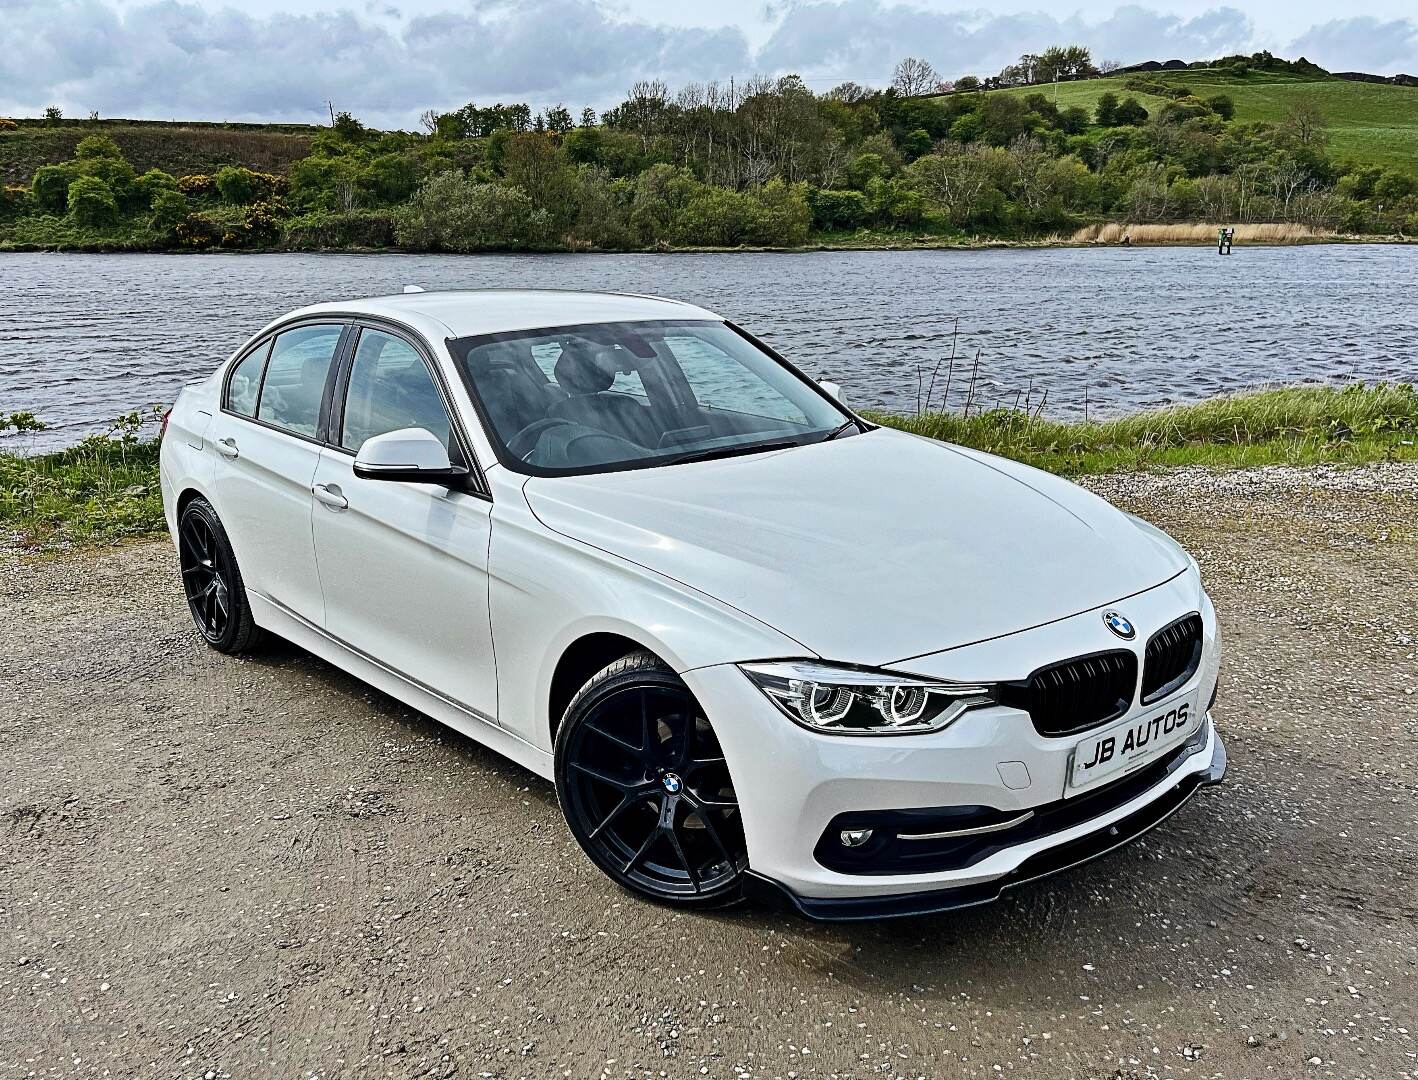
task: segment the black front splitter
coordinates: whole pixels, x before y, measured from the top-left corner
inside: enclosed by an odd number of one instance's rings
[[[1004,891],[1066,870],[1103,856],[1137,839],[1175,813],[1201,788],[1221,783],[1227,768],[1227,755],[1219,734],[1215,739],[1212,758],[1206,768],[1183,777],[1176,785],[1133,813],[1097,831],[1040,852],[1028,858],[1013,871],[997,879],[961,887],[884,896],[818,898],[799,896],[779,883],[749,870],[745,882],[745,892],[757,901],[782,909],[793,910],[816,921],[858,921],[931,914],[958,910],[993,903]]]

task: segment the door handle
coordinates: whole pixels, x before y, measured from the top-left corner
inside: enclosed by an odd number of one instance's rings
[[[311,489],[317,500],[333,510],[343,510],[348,508],[349,504],[348,499],[344,497],[338,486],[334,485],[317,484]]]
[[[236,443],[234,439],[230,437],[217,439],[215,445],[218,452],[224,457],[230,459],[234,459],[239,457],[239,451]]]

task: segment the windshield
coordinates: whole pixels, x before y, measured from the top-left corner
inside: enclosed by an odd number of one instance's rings
[[[464,338],[450,342],[450,348],[472,390],[501,461],[511,467],[536,474],[569,474],[652,466],[803,444],[824,439],[855,422],[811,383],[749,339],[722,322],[688,320],[594,324]]]

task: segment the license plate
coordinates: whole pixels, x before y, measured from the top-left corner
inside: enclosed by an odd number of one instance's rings
[[[1156,711],[1089,737],[1078,744],[1073,753],[1069,785],[1072,790],[1087,788],[1131,770],[1179,745],[1196,732],[1201,722],[1201,712],[1192,696],[1161,707]]]

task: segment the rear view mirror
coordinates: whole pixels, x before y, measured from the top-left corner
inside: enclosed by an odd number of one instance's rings
[[[358,452],[353,467],[356,477],[372,480],[389,480],[415,483],[456,484],[468,475],[468,469],[451,464],[445,444],[428,430],[421,428],[406,428],[375,436],[365,441]]]
[[[845,404],[843,397],[841,386],[835,382],[819,380],[818,384],[821,388],[826,393],[840,404]]]

